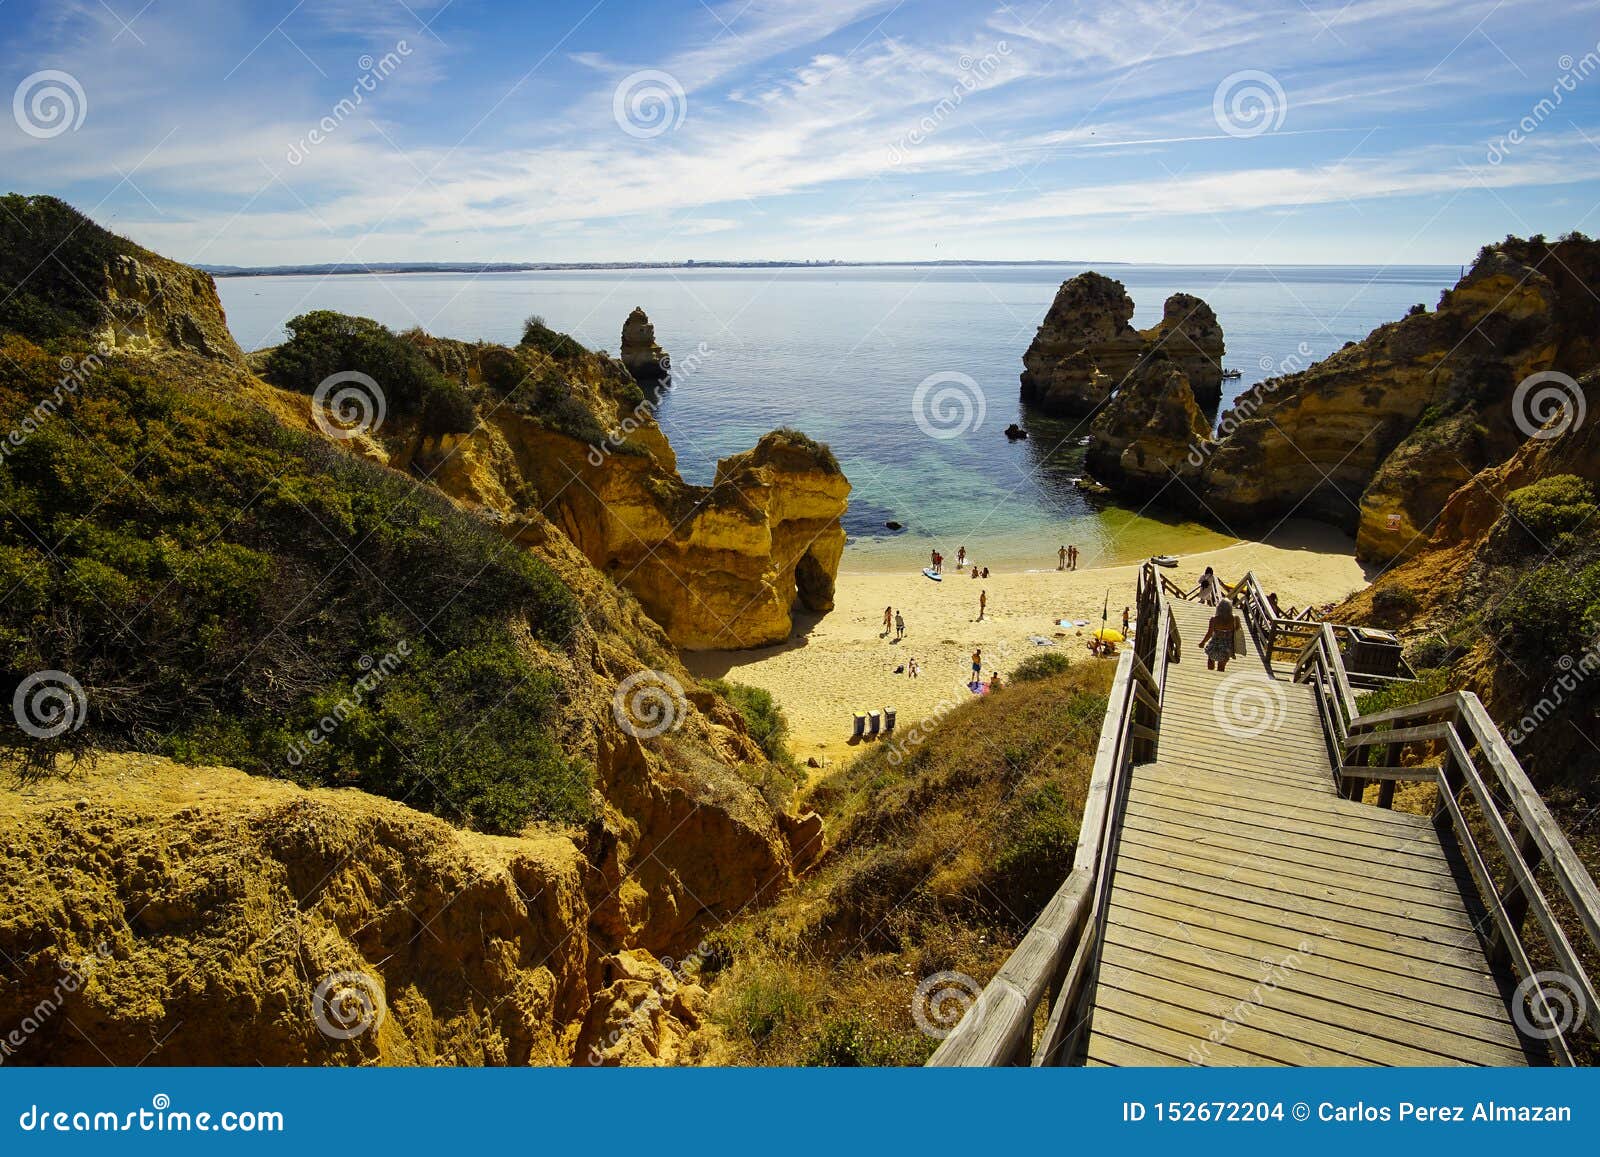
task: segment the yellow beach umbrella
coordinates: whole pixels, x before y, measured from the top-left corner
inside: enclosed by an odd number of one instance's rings
[[[1118,630],[1111,628],[1101,628],[1093,632],[1093,637],[1097,638],[1104,642],[1119,643],[1125,641],[1125,636]]]

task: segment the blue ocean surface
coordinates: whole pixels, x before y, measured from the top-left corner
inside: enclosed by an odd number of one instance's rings
[[[1061,282],[1090,265],[1008,266],[997,265],[635,270],[242,277],[217,279],[232,331],[247,350],[278,343],[286,320],[311,309],[332,309],[449,337],[514,343],[530,314],[594,347],[616,353],[623,319],[636,305],[646,310],[674,364],[674,381],[658,411],[689,482],[708,483],[718,458],[747,448],[775,426],[791,425],[831,445],[854,486],[847,523],[852,542],[845,567],[888,570],[923,564],[933,545],[951,553],[961,544],[983,564],[1053,568],[1059,543],[1079,545],[1085,566],[1225,543],[1226,538],[1156,511],[1121,510],[1085,496],[1071,484],[1082,472],[1086,422],[1052,420],[1026,410],[1018,400],[1021,359]],[[1226,365],[1242,375],[1224,383],[1224,405],[1262,379],[1312,363],[1421,303],[1431,308],[1461,272],[1454,266],[1233,267],[1101,264],[1092,267],[1123,282],[1136,305],[1135,327],[1158,323],[1166,297],[1176,292],[1196,293],[1213,307],[1226,334]],[[1009,442],[1002,431],[1015,421],[1031,434],[1027,441]]]

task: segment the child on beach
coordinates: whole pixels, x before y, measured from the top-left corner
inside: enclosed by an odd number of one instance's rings
[[[920,667],[915,657],[911,657],[908,662],[907,673],[910,678],[915,679],[919,676]]]

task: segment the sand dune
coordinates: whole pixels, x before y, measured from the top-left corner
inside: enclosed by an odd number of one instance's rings
[[[894,706],[903,726],[964,695],[973,648],[982,647],[985,679],[996,668],[1004,675],[1039,648],[1029,636],[1047,637],[1076,661],[1093,662],[1086,649],[1087,632],[1098,625],[1108,592],[1113,626],[1134,599],[1136,565],[1062,572],[1051,569],[991,574],[986,581],[950,574],[938,583],[919,573],[927,559],[907,557],[904,574],[852,573],[847,551],[832,612],[802,619],[797,635],[786,644],[759,650],[687,654],[689,670],[701,677],[724,677],[770,690],[792,723],[791,747],[800,758],[846,759],[863,748],[848,744],[853,710]],[[1208,564],[1230,583],[1251,569],[1286,607],[1334,601],[1367,585],[1351,538],[1318,523],[1289,523],[1264,542],[1244,542],[1183,558],[1168,575],[1188,587]],[[899,609],[907,621],[907,636],[897,644],[882,635],[884,607]],[[919,679],[894,672],[914,656],[923,669]],[[1061,618],[1090,621],[1083,634],[1055,625]],[[988,591],[987,613],[978,621],[979,590]],[[1040,566],[1054,562],[1053,551],[1046,550]]]

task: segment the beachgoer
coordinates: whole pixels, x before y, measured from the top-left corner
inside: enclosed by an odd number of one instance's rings
[[[958,548],[957,563],[958,569],[964,567],[965,563],[966,553],[964,545]]]
[[[897,640],[903,638],[905,634],[905,621],[902,614],[897,611],[894,616],[895,636]]]
[[[1067,562],[1068,552],[1067,546],[1063,544],[1058,551],[1058,570],[1065,570]]]
[[[982,652],[980,647],[972,653],[971,664],[972,675],[974,681],[978,681],[981,675],[982,661]]]
[[[980,592],[979,603],[980,611],[978,618],[979,622],[983,620],[985,616],[987,600],[987,594],[985,589]]]
[[[1076,571],[1079,554],[1078,548],[1072,544],[1069,548],[1069,570]]]
[[[989,568],[985,567],[982,570],[981,574],[984,579],[987,579],[989,576]]]
[[[1129,637],[1131,620],[1130,607],[1125,606],[1122,616],[1122,632],[1125,638]]]
[[[1234,656],[1235,637],[1239,624],[1233,613],[1231,601],[1223,598],[1218,604],[1200,645],[1206,654],[1208,670],[1225,671],[1228,663]]]
[[[942,574],[942,568],[943,556],[938,552],[934,550],[933,557],[933,568],[935,573]]]
[[[1219,581],[1215,575],[1212,567],[1207,566],[1198,583],[1198,601],[1207,606],[1216,607],[1220,598]]]
[[[975,564],[971,569],[971,577],[976,580],[979,576],[979,569]]]
[[[893,611],[892,606],[887,606],[883,614],[883,631],[881,637],[886,637],[890,631],[893,618]]]
[[[991,672],[989,687],[991,692],[1000,689],[1001,683],[999,672],[996,670]]]
[[[936,548],[930,551],[930,568],[936,572],[939,564],[939,555]]]
[[[919,665],[915,657],[909,658],[907,672],[909,677],[914,679],[918,677],[920,669]]]
[[[1276,592],[1268,593],[1267,600],[1274,616],[1280,618],[1284,617],[1282,610],[1280,608]]]

